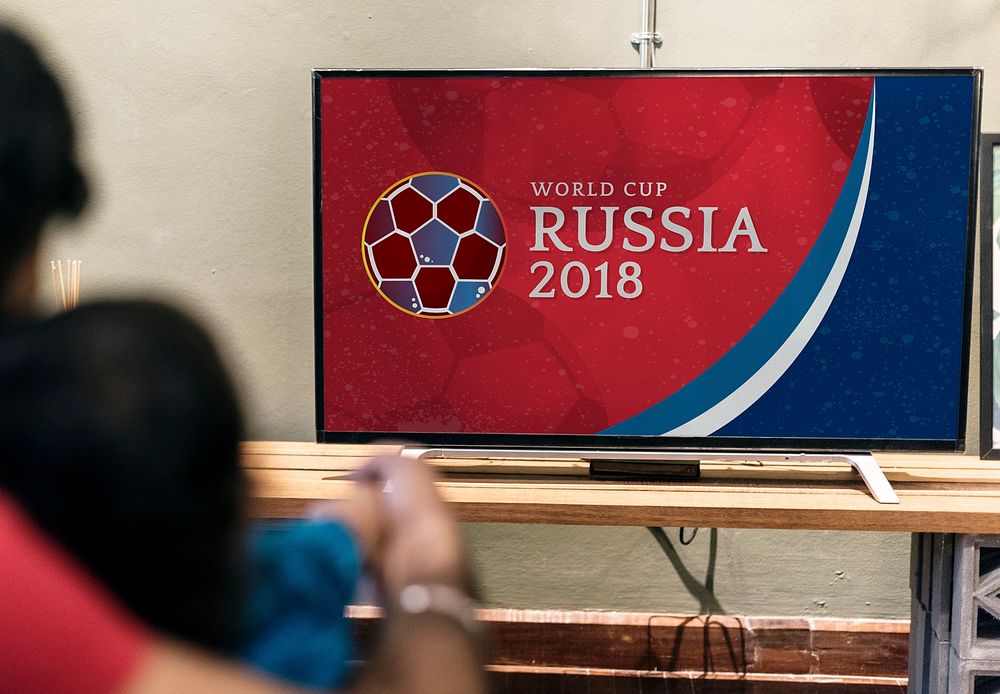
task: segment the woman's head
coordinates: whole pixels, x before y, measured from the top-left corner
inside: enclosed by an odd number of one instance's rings
[[[0,349],[0,485],[9,489],[41,525],[110,586],[137,615],[163,630],[211,647],[225,647],[235,639],[238,618],[241,513],[246,484],[236,456],[242,424],[233,387],[209,338],[194,322],[169,307],[151,302],[110,302],[85,306],[33,327],[8,332]]]

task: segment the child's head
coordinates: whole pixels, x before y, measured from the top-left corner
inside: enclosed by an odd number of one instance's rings
[[[230,645],[238,635],[241,510],[247,483],[236,459],[242,424],[233,388],[208,337],[195,323],[170,308],[151,302],[114,302],[89,305],[58,316],[46,323],[6,334],[0,347],[0,485],[10,490],[42,526],[93,571],[142,619],[168,632],[216,649]]]

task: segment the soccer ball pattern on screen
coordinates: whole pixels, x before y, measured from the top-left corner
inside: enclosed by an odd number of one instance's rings
[[[397,182],[383,194],[371,209],[363,233],[363,254],[365,266],[372,283],[390,304],[411,315],[432,318],[451,317],[469,310],[487,297],[495,285],[504,263],[506,244],[504,227],[495,205],[478,186],[456,175],[428,171]]]

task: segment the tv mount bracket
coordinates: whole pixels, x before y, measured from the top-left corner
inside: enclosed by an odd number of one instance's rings
[[[573,449],[467,448],[404,446],[401,453],[405,457],[424,460],[447,458],[494,459],[569,459],[590,461],[592,473],[596,462],[620,461],[624,463],[645,463],[642,469],[649,471],[656,463],[663,463],[665,469],[679,461],[695,467],[700,460],[716,460],[755,463],[824,463],[848,463],[857,471],[874,499],[882,504],[897,504],[900,500],[871,453],[797,453],[698,451],[599,450]],[[679,474],[666,472],[663,479],[677,478]],[[691,478],[696,477],[696,473],[680,476]],[[653,478],[654,474],[644,474],[645,479]]]

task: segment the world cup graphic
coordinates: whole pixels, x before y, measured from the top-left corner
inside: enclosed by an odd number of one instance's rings
[[[493,201],[478,185],[458,175],[441,172],[425,172],[408,176],[389,187],[371,207],[362,236],[362,251],[365,267],[372,284],[391,305],[408,314],[426,318],[449,318],[468,311],[484,300],[496,285],[505,261],[506,237],[502,220]]]

